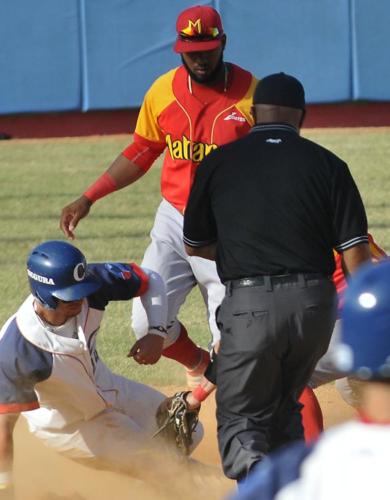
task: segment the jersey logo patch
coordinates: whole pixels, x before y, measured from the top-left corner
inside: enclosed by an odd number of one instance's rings
[[[244,117],[238,115],[237,112],[232,112],[232,113],[225,117],[224,120],[225,121],[233,120],[241,122],[245,122],[246,121]]]
[[[265,141],[265,142],[273,144],[278,144],[282,143],[282,139],[278,138],[276,139],[270,138]]]
[[[117,278],[124,280],[128,280],[132,279],[133,276],[131,271],[128,266],[118,262],[119,263],[105,263],[105,267],[110,273],[111,274]]]

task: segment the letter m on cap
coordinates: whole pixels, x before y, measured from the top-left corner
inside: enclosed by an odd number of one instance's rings
[[[202,32],[201,19],[199,18],[194,22],[191,20],[188,21],[188,26],[184,30],[183,28],[182,33],[188,36],[192,36],[195,34],[201,34]]]

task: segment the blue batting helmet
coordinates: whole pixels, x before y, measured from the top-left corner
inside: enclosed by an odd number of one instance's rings
[[[86,277],[86,260],[83,254],[75,247],[67,242],[52,240],[43,243],[34,248],[28,256],[27,265],[27,270],[29,282],[32,294],[41,302],[43,306],[49,309],[55,309],[57,305],[57,299],[68,301],[78,300],[87,296],[99,289],[101,285],[91,277]]]
[[[363,380],[378,379],[390,379],[390,258],[375,264],[366,264],[352,277],[344,298],[344,304],[341,316],[342,320],[342,329],[341,344],[336,352],[335,363],[338,368]]]

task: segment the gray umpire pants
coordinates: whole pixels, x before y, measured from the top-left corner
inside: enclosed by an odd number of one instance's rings
[[[217,368],[217,407],[218,441],[224,471],[228,478],[239,480],[244,479],[254,465],[270,451],[287,442],[304,438],[298,399],[309,379],[318,360],[327,350],[336,316],[335,303],[335,288],[330,278],[313,275],[296,274],[283,277],[261,277],[263,284],[252,286],[241,286],[243,281],[227,283],[225,296],[217,315],[217,322],[221,331],[221,340]]]

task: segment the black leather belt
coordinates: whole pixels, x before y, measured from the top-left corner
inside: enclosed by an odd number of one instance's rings
[[[329,279],[329,277],[321,273],[299,273],[297,274],[274,275],[266,276],[259,276],[243,278],[229,281],[228,284],[231,288],[250,287],[267,285],[268,283],[272,285],[278,284],[289,283],[297,283],[301,281],[306,281],[322,279]]]

